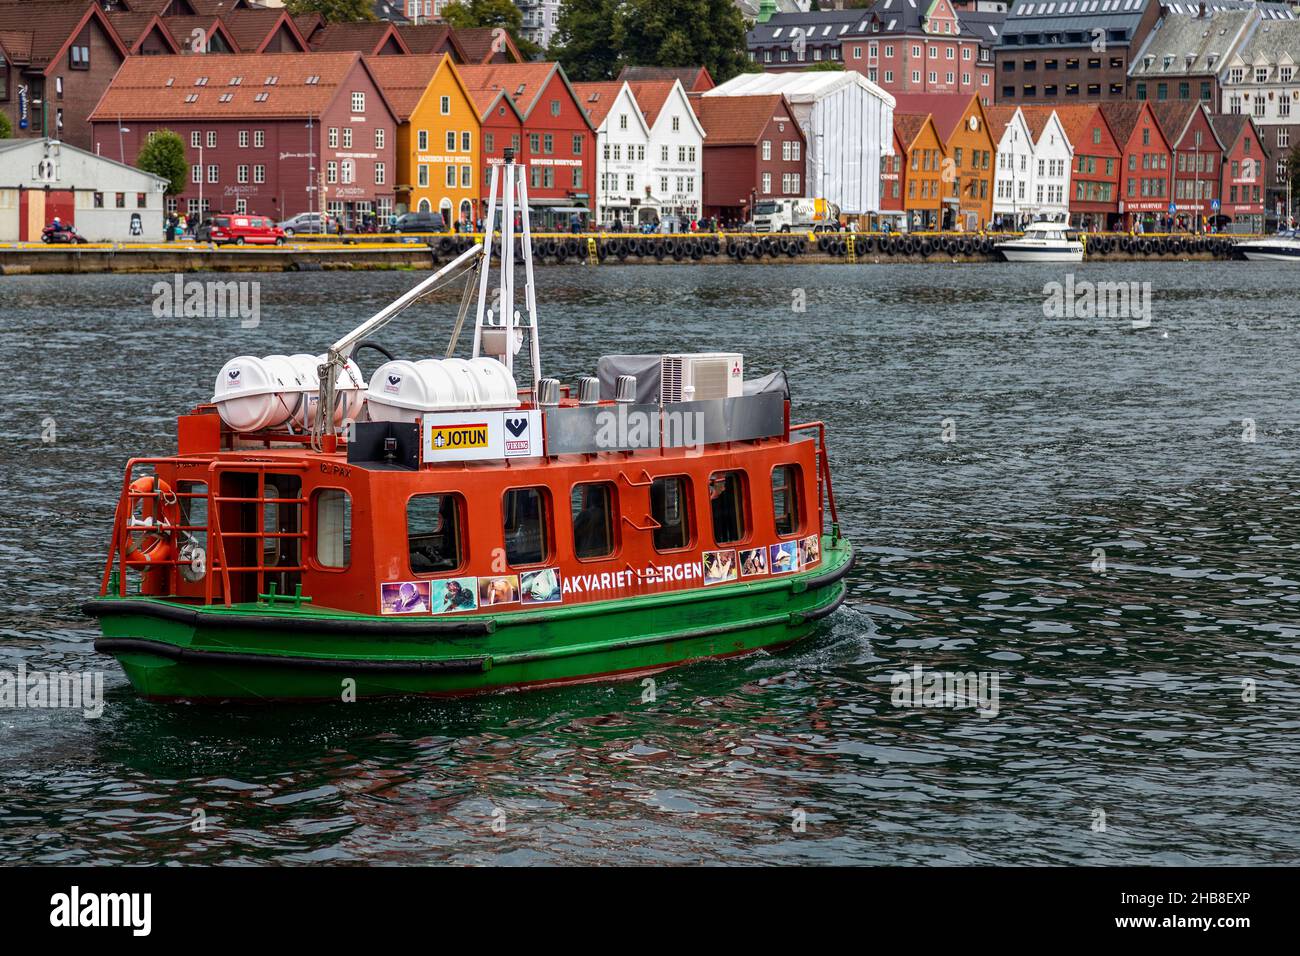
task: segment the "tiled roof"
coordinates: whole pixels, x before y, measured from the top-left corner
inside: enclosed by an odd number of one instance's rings
[[[472,90],[503,90],[525,118],[529,115],[538,96],[558,66],[552,62],[467,64],[458,68],[467,87]]]
[[[32,45],[34,37],[30,31],[0,30],[0,48],[6,51],[12,62],[16,64],[24,65],[30,62]]]
[[[1145,103],[1133,102],[1108,102],[1101,104],[1101,109],[1117,140],[1117,144],[1122,150],[1130,138],[1144,110]]]
[[[623,87],[623,83],[618,81],[603,81],[599,82],[573,83],[573,88],[593,127],[599,127],[604,121]]]
[[[445,57],[441,55],[421,56],[367,56],[365,61],[377,83],[383,91],[399,122],[406,122],[412,115]]]
[[[1098,114],[1099,107],[1095,104],[1081,104],[1055,107],[1055,111],[1070,142],[1077,151],[1083,151],[1083,140],[1088,129]],[[1105,117],[1102,113],[1102,122],[1105,123]]]
[[[1150,103],[1151,110],[1166,138],[1172,146],[1177,146],[1188,124],[1200,104],[1195,101],[1165,101]]]
[[[312,37],[311,48],[316,51],[329,52],[357,51],[367,55],[376,54],[385,46],[391,37],[405,51],[409,52],[409,48],[393,24],[385,21],[368,22],[329,23],[319,30]]]
[[[99,10],[93,0],[31,0],[31,2],[0,2],[0,32],[10,36],[16,48],[25,49],[29,64],[43,67],[60,52],[76,27],[91,9]],[[118,36],[105,15],[105,22],[109,22],[109,32],[114,38]],[[25,34],[26,40],[14,35]],[[11,50],[11,55],[18,56],[16,50]]]
[[[229,37],[231,44],[236,42],[226,26],[217,17],[208,15],[165,17],[162,21],[183,52],[189,52],[195,30],[202,31],[205,37],[211,37],[214,32],[220,32]]]
[[[999,106],[986,106],[984,110],[994,141],[999,143],[1006,129],[1012,121],[1017,111],[1017,107],[1001,105]]]
[[[361,59],[358,53],[287,53],[279,54],[253,54],[154,56],[128,57],[90,117],[92,121],[121,117],[125,119],[223,118],[248,116],[269,117],[303,117],[317,115],[335,100],[340,87]],[[268,77],[276,77],[274,85],[266,84]],[[232,78],[241,78],[237,86],[231,83]],[[260,94],[267,94],[263,102],[256,99]]]
[[[158,15],[148,12],[110,12],[107,16],[120,37],[129,48],[133,47],[155,20]]]
[[[618,75],[617,80],[630,82],[649,81],[666,81],[679,80],[687,92],[704,92],[715,85],[712,77],[704,66],[689,67],[624,66]]]
[[[434,24],[403,24],[398,27],[398,32],[412,53],[419,54],[442,52],[453,32],[447,24],[442,23]]]
[[[768,123],[779,114],[790,116],[793,126],[798,126],[780,94],[763,94],[720,97],[694,95],[689,99],[705,132],[704,146],[709,147],[757,144]]]
[[[639,81],[628,83],[649,128],[653,127],[659,114],[673,90],[676,81]]]
[[[240,9],[221,14],[221,20],[234,40],[240,52],[255,52],[279,29],[282,22],[287,23],[290,30],[296,33],[296,26],[282,9],[270,9],[244,10]]]
[[[925,126],[930,114],[904,113],[894,112],[894,130],[905,149],[909,149]]]
[[[1250,118],[1243,114],[1223,114],[1210,116],[1212,125],[1225,151],[1231,150],[1242,134]]]
[[[485,64],[495,60],[499,53],[494,46],[500,28],[490,27],[456,29],[453,33],[468,63]],[[515,62],[519,60],[518,51],[508,33],[501,33],[504,42],[506,59]]]
[[[929,113],[933,118],[937,131],[946,144],[965,117],[974,97],[970,94],[952,93],[937,93],[933,94],[896,94],[896,109],[911,113]]]
[[[1020,107],[1035,143],[1039,140],[1050,121],[1052,115],[1056,110],[1054,106],[1038,105],[1024,105]]]

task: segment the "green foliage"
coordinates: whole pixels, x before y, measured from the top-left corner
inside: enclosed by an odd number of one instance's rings
[[[549,52],[560,60],[571,80],[613,79],[624,65],[687,67],[704,65],[719,84],[749,69],[743,16],[731,0],[566,0],[561,11],[555,45]]]
[[[369,0],[286,0],[285,7],[291,16],[318,13],[328,22],[374,21],[376,18]]]
[[[5,114],[0,113],[0,139],[12,138],[12,128],[10,122]]]
[[[816,62],[809,66],[805,67],[803,71],[807,72],[814,71],[843,71],[845,68],[839,61],[824,61]]]
[[[541,51],[540,47],[521,36],[523,17],[521,10],[510,0],[459,0],[443,7],[441,15],[453,29],[496,27],[505,29],[525,59],[535,58]]]
[[[145,171],[153,173],[167,180],[168,184],[166,195],[171,196],[177,195],[185,189],[188,175],[188,164],[183,141],[179,135],[172,131],[164,129],[156,132],[153,138],[142,147],[136,161],[136,166]]]

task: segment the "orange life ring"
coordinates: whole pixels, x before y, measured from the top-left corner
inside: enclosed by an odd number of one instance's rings
[[[172,559],[175,553],[175,538],[180,516],[179,503],[171,488],[160,478],[151,475],[136,479],[130,486],[128,518],[125,541],[125,558],[128,563],[150,567],[163,566]],[[138,541],[135,535],[142,535]]]

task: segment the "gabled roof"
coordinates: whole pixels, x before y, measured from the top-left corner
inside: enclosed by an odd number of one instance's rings
[[[558,75],[585,120],[586,114],[581,102],[557,62],[531,62],[527,63],[497,63],[478,65],[467,64],[459,68],[467,89],[474,90],[502,91],[509,97],[522,117],[527,120],[539,102],[543,92],[550,83],[553,76]]]
[[[1176,77],[1217,72],[1237,45],[1243,33],[1260,15],[1255,9],[1208,11],[1208,18],[1170,13],[1162,18],[1148,36],[1138,53],[1132,57],[1129,76],[1139,78],[1169,76]]]
[[[183,54],[190,52],[192,41],[195,31],[201,31],[209,42],[214,35],[220,35],[233,52],[241,52],[240,47],[228,28],[219,17],[206,15],[165,17],[162,20]]]
[[[620,81],[601,81],[598,82],[573,83],[572,86],[588,116],[589,120],[594,128],[600,127],[626,84]]]
[[[895,97],[896,109],[911,113],[927,113],[931,115],[942,140],[947,143],[972,108],[980,109],[978,96],[965,94],[933,93],[935,94],[900,94]]]
[[[495,27],[454,29],[455,37],[465,57],[465,62],[470,64],[507,63],[522,63],[524,59],[508,32]]]
[[[1107,102],[1101,104],[1102,112],[1111,128],[1121,149],[1128,143],[1141,117],[1146,111],[1149,104],[1145,102]],[[1157,121],[1154,125],[1168,146],[1168,140]]]
[[[462,62],[467,62],[464,52],[458,42],[454,31],[446,23],[427,23],[423,24],[403,24],[398,27],[398,31],[408,48],[415,54],[443,53],[449,50]]]
[[[638,105],[644,115],[647,126],[652,128],[675,86],[676,80],[664,81],[638,81],[628,83]]]
[[[1022,105],[1020,109],[1036,145],[1051,120],[1052,115],[1057,108],[1049,105]]]
[[[237,51],[244,53],[262,52],[281,29],[287,30],[303,51],[311,49],[292,18],[283,9],[239,9],[224,12],[220,18],[230,36],[235,40]]]
[[[6,53],[9,62],[16,65],[28,65],[31,61],[31,50],[34,37],[30,31],[0,30],[0,49]]]
[[[119,70],[90,117],[92,122],[113,119],[166,120],[182,118],[219,118],[252,116],[272,118],[317,116],[339,96],[342,85],[358,65],[366,69],[358,53],[277,53],[269,54],[186,55],[129,57]],[[266,93],[264,101],[256,98]]]
[[[357,51],[369,56],[380,55],[388,44],[395,43],[404,55],[412,52],[395,25],[386,21],[371,22],[356,22],[330,23],[315,32],[311,40],[311,47],[314,51],[329,52]]]
[[[137,53],[142,43],[155,29],[174,54],[181,49],[165,22],[157,14],[146,12],[112,12],[107,15],[131,54]]]
[[[715,82],[705,66],[687,67],[624,66],[618,75],[617,81],[637,82],[646,81],[680,81],[687,93],[704,92],[715,87]]]
[[[1182,139],[1193,119],[1201,107],[1199,101],[1164,101],[1150,103],[1150,108],[1168,143],[1176,148]]]
[[[895,111],[894,116],[894,133],[905,150],[909,151],[927,125],[932,126],[931,114],[903,113]],[[943,140],[935,129],[935,136],[943,147]]]
[[[798,71],[763,73],[743,73],[702,94],[706,97],[780,93],[791,103],[810,103],[838,92],[851,85],[856,85],[893,107],[896,98],[858,72],[851,70],[834,71]]]
[[[389,56],[366,56],[365,62],[374,78],[386,97],[398,121],[405,122],[409,120],[427,91],[437,72],[447,58],[443,55],[412,55],[399,57]]]
[[[780,113],[788,117],[794,129],[803,135],[785,98],[780,94],[765,94],[716,97],[694,94],[690,96],[690,102],[706,135],[704,142],[706,148],[739,145],[756,146],[769,122]]]
[[[996,105],[984,107],[985,116],[990,127],[993,140],[1000,143],[1008,125],[1012,123],[1018,111],[1018,106]]]
[[[1080,152],[1086,132],[1095,120],[1104,125],[1113,139],[1118,139],[1106,116],[1101,111],[1098,104],[1079,104],[1054,107],[1055,111],[1070,143]],[[1117,142],[1116,147],[1122,150],[1122,144]]]
[[[524,116],[504,89],[478,89],[467,85],[470,97],[478,113],[481,123],[486,123],[491,115],[499,105],[506,107],[512,112],[517,120],[522,124]],[[466,67],[462,65],[459,69],[463,79]]]
[[[75,36],[92,19],[97,21],[121,56],[126,57],[129,51],[107,16],[93,0],[32,0],[23,3],[0,2],[0,32],[9,37],[4,46],[17,58],[19,51],[25,51],[26,65],[43,68],[61,59]]]

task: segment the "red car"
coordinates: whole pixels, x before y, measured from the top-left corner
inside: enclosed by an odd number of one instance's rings
[[[202,221],[195,232],[196,240],[209,241],[219,245],[230,243],[237,245],[252,244],[267,244],[282,245],[286,240],[286,233],[276,225],[274,220],[261,216],[241,214],[218,214]]]

